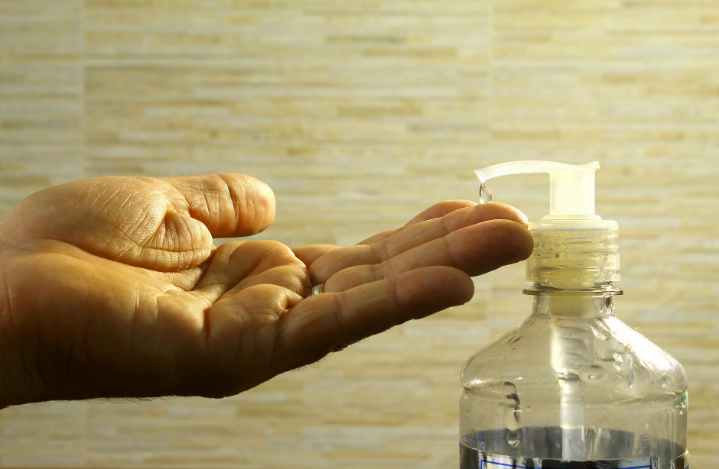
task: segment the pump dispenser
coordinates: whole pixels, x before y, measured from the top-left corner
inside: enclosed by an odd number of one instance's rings
[[[513,330],[498,338],[468,360],[462,371],[461,382],[464,390],[460,401],[461,469],[517,467],[522,468],[585,468],[682,469],[689,466],[686,448],[687,408],[687,381],[685,371],[675,359],[614,317],[613,296],[623,293],[611,284],[619,278],[618,224],[595,215],[594,176],[599,164],[570,165],[543,161],[516,161],[476,170],[483,192],[488,193],[486,181],[501,176],[548,172],[550,179],[550,208],[548,216],[528,224],[534,240],[534,251],[526,263],[527,280],[533,284],[523,292],[535,297],[532,315]]]

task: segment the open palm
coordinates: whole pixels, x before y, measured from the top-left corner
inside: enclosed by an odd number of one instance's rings
[[[314,362],[333,350],[404,322],[468,301],[474,292],[470,277],[528,257],[533,244],[519,212],[501,204],[476,205],[465,201],[442,202],[423,212],[405,226],[379,234],[353,247],[307,246],[293,249],[274,241],[237,241],[214,247],[213,238],[251,235],[267,228],[275,217],[274,195],[265,184],[237,173],[183,178],[102,178],[75,182],[41,191],[24,200],[0,222],[0,406],[47,400],[104,397],[149,397],[171,395],[225,396],[239,393],[290,369]],[[309,297],[312,285],[325,284],[325,293]]]

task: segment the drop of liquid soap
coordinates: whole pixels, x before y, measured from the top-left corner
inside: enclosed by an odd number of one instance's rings
[[[479,193],[479,203],[482,204],[488,203],[492,201],[492,196],[491,192],[486,185],[486,183],[482,182],[480,186]]]

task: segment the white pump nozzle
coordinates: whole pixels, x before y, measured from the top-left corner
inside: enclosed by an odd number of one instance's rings
[[[520,174],[548,173],[550,177],[550,212],[547,218],[554,219],[600,219],[595,213],[595,171],[601,167],[598,162],[579,165],[572,165],[553,162],[528,160],[530,161],[516,161],[489,166],[475,171],[482,184],[491,179],[502,176]]]
[[[543,285],[557,288],[582,289],[589,288],[619,279],[618,226],[616,222],[602,219],[595,214],[595,171],[600,168],[598,162],[579,165],[572,165],[546,161],[513,161],[480,169],[475,171],[485,189],[487,180],[502,176],[523,174],[546,173],[550,174],[550,214],[538,221],[531,221],[528,227],[535,241],[534,254],[527,260],[527,280]]]

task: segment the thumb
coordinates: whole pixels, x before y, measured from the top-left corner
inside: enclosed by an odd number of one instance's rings
[[[218,174],[212,175],[177,178],[129,178],[109,177],[77,181],[43,190],[28,197],[6,215],[0,228],[0,238],[6,237],[18,240],[19,244],[34,243],[36,239],[50,239],[66,242],[92,254],[133,266],[163,271],[177,271],[195,267],[207,260],[213,249],[212,237],[243,236],[257,233],[267,228],[274,221],[275,203],[273,192],[267,185],[249,176],[237,174]]]
[[[233,173],[223,173],[208,175],[173,178],[161,178],[179,191],[183,199],[172,203],[182,205],[191,217],[203,223],[214,237],[226,237],[247,236],[261,232],[271,225],[274,220],[276,207],[274,194],[268,185],[250,176]]]

